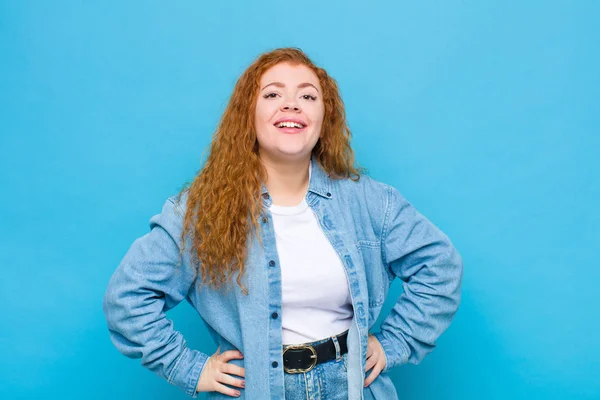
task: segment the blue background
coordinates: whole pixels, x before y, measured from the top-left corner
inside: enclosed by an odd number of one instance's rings
[[[402,399],[600,399],[599,227],[600,223],[599,99],[600,43],[598,1],[498,1],[352,2],[345,1],[261,2],[141,1],[117,2],[11,1],[0,1],[0,251],[0,300],[4,307],[0,324],[0,399],[185,399],[181,392],[117,351],[110,342],[100,304],[108,279],[135,238],[147,233],[149,218],[160,211],[164,200],[193,178],[237,78],[258,54],[280,46],[299,46],[338,80],[346,106],[357,157],[374,178],[396,186],[421,212],[448,233],[465,258],[463,303],[450,329],[440,338],[437,349],[420,364],[399,367],[390,372]],[[169,313],[192,347],[211,354],[215,349],[199,317],[185,302]],[[395,282],[382,316],[389,310],[401,287]]]

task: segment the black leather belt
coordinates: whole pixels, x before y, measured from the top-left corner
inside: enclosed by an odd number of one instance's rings
[[[283,353],[284,371],[288,373],[298,373],[307,372],[311,370],[318,364],[332,360],[336,358],[336,348],[333,339],[329,338],[326,342],[316,345],[309,343],[297,345],[284,346]],[[348,330],[343,333],[336,336],[340,349],[340,355],[347,353],[347,340]]]

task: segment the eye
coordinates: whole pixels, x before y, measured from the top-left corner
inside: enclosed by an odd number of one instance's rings
[[[314,101],[318,98],[317,97],[312,95],[306,94],[307,95],[303,95],[302,98],[306,100],[310,100]]]
[[[274,92],[270,92],[272,93],[268,93],[264,95],[263,94],[263,98],[267,99],[268,98],[273,98],[277,97],[278,94]]]

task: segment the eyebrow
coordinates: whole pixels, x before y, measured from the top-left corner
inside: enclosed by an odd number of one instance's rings
[[[261,89],[261,91],[268,87],[272,85],[283,88],[286,85],[281,82],[273,82],[266,85],[266,86]],[[298,88],[312,87],[319,92],[319,90],[313,84],[306,82],[298,85]]]

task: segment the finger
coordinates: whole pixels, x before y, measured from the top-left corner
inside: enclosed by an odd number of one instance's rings
[[[222,383],[225,384],[242,388],[246,387],[245,386],[245,381],[242,379],[238,379],[231,376],[227,374],[221,373],[220,373],[217,379],[217,381]]]
[[[381,372],[381,368],[377,366],[373,368],[370,374],[365,380],[364,387],[366,387],[370,385],[376,378],[380,373]]]
[[[223,362],[227,362],[233,359],[239,359],[243,358],[243,357],[242,353],[237,350],[230,350],[223,352],[220,356],[220,360]]]
[[[377,363],[376,357],[372,357],[368,359],[367,360],[365,367],[365,371],[368,371],[376,365]]]
[[[385,370],[386,364],[386,360],[385,355],[382,355],[378,361],[377,364],[380,368],[380,369],[382,372],[384,368]]]
[[[240,392],[236,389],[230,388],[220,383],[216,382],[215,383],[215,391],[219,392],[226,395],[234,397],[238,397],[240,396]]]
[[[222,365],[221,371],[228,374],[235,375],[243,377],[245,377],[245,369],[242,367],[229,363],[227,363]]]

